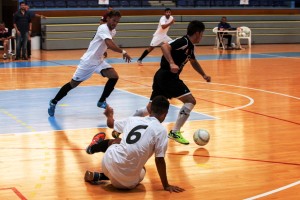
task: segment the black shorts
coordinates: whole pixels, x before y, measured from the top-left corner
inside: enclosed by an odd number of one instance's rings
[[[189,88],[185,85],[183,81],[179,79],[179,75],[171,72],[167,70],[159,69],[156,73],[154,77],[152,88],[152,93],[150,99],[151,100],[155,97],[159,95],[165,96],[165,97],[169,99],[179,97],[186,94],[190,93],[190,92]]]

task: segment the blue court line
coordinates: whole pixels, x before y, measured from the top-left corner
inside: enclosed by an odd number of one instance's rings
[[[55,117],[49,117],[47,112],[49,100],[55,96],[59,89],[60,88],[20,90],[12,90],[0,91],[0,134],[11,133],[42,132],[43,131],[79,129],[101,127],[106,127],[106,119],[103,114],[104,110],[97,107],[96,104],[103,90],[103,86],[88,86],[84,87],[79,87],[69,92],[68,96],[61,100],[57,106]],[[114,109],[115,119],[127,118],[128,116],[132,116],[136,109],[146,106],[149,100],[148,98],[131,93],[123,90],[115,89],[107,101]],[[180,108],[174,106],[170,106],[169,113],[165,121],[166,122],[175,122]],[[189,120],[214,120],[214,117],[195,112],[190,113]]]
[[[251,54],[232,54],[228,53],[212,55],[206,55],[196,56],[197,60],[224,60],[247,59],[265,59],[280,58],[285,57],[289,58],[294,57],[300,58],[300,52],[281,52],[277,53],[273,53]],[[25,61],[19,62],[1,62],[0,64],[0,68],[22,68],[35,67],[64,66],[72,65],[73,66],[77,66],[79,62],[78,58],[77,60],[64,60],[42,61],[29,61],[23,62]],[[143,63],[152,62],[160,62],[161,58],[162,57],[150,57],[150,56],[143,59]],[[121,58],[109,58],[107,59],[106,59],[108,63],[113,64],[124,63],[124,60]],[[132,59],[137,60],[137,57]]]

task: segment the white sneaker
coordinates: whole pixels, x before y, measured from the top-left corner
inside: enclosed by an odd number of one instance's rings
[[[143,65],[141,60],[137,60],[137,62],[139,66],[143,66]]]
[[[7,56],[5,52],[3,55],[3,59],[7,59]]]

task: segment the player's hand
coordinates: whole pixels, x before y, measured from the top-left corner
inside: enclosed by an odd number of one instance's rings
[[[184,189],[177,186],[174,186],[170,185],[164,188],[165,190],[171,192],[169,193],[176,192],[177,193],[185,191]]]
[[[207,82],[211,82],[211,77],[206,75],[203,76],[203,77]]]
[[[105,57],[103,58],[107,58],[108,55],[107,52],[104,52],[103,56]]]
[[[123,59],[126,61],[124,62],[129,62],[127,63],[131,62],[131,58],[126,52],[124,55],[123,53]]]
[[[105,108],[104,115],[107,117],[112,116],[114,113],[113,108],[108,105],[107,104],[106,110]]]
[[[179,69],[179,67],[175,64],[170,64],[170,71],[173,73],[178,73]]]

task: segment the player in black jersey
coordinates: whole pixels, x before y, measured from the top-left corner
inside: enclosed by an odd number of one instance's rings
[[[190,22],[187,28],[187,35],[164,44],[161,47],[163,54],[160,64],[160,68],[155,74],[153,83],[152,88],[153,90],[151,95],[150,100],[146,108],[143,108],[136,111],[135,116],[145,116],[149,114],[149,109],[151,105],[151,100],[158,95],[162,95],[170,99],[172,98],[176,98],[183,102],[183,106],[180,110],[179,114],[173,129],[169,132],[168,137],[182,144],[189,144],[189,141],[183,138],[180,128],[184,125],[196,103],[196,101],[189,89],[179,77],[186,63],[189,61],[196,72],[198,72],[207,82],[211,82],[211,77],[206,75],[204,71],[196,59],[194,53],[194,45],[200,42],[202,38],[205,29],[205,25],[201,22],[196,20]]]

